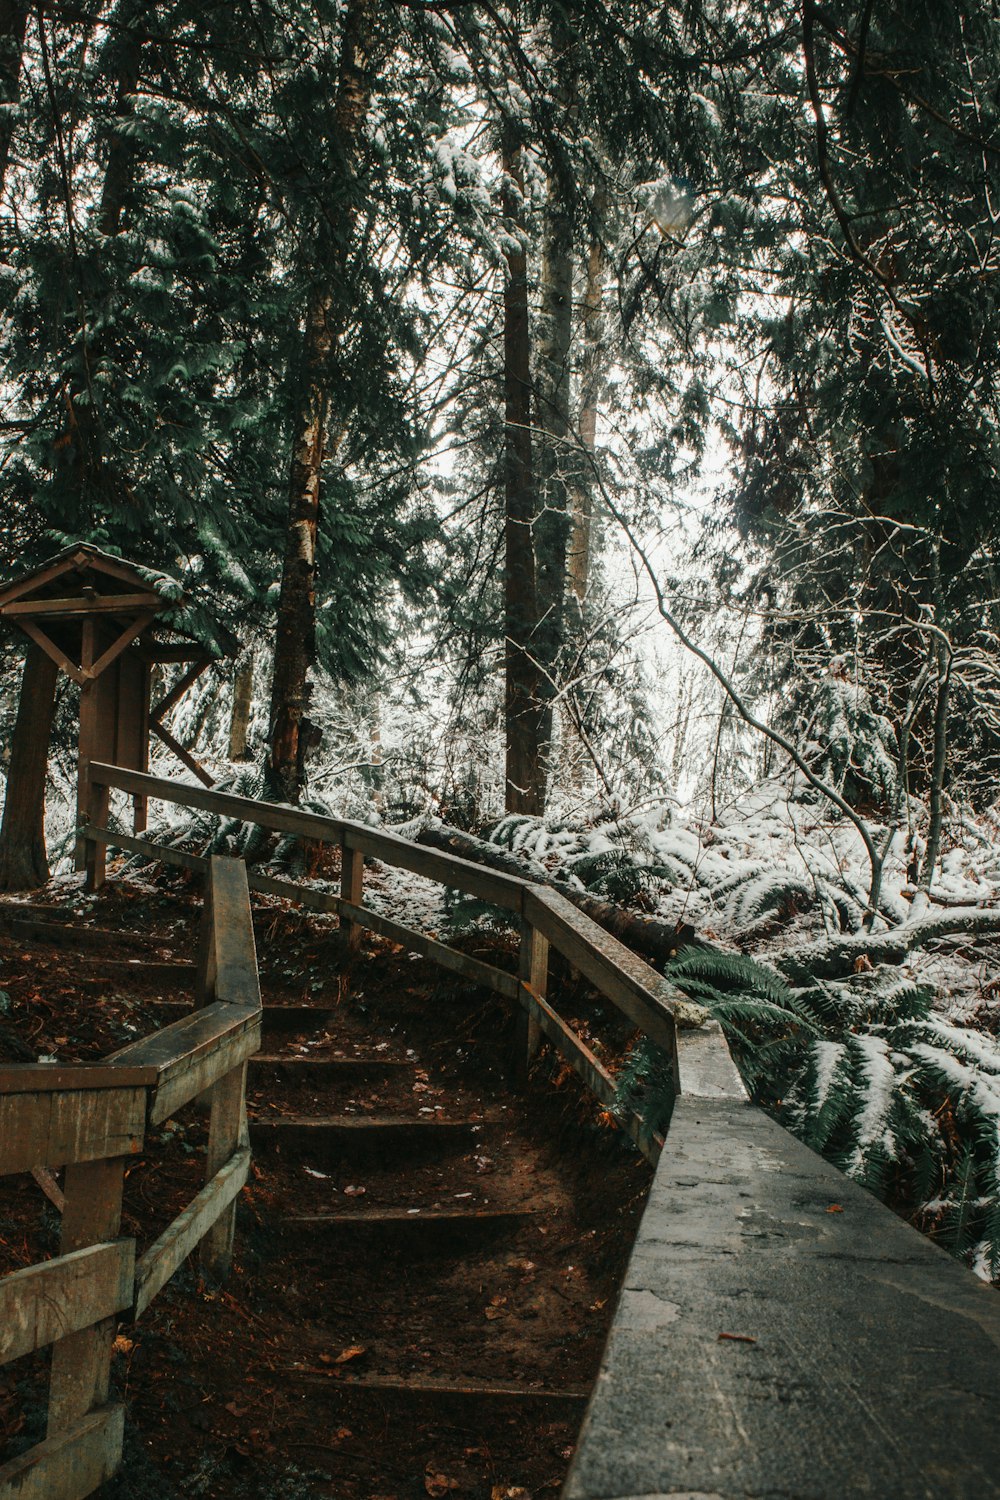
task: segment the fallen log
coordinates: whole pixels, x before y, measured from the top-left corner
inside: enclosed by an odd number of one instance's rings
[[[931,943],[964,937],[1000,936],[1000,910],[967,906],[929,914],[883,933],[845,934],[823,943],[769,955],[769,962],[791,978],[803,982],[815,979],[844,978],[857,971],[859,962],[871,965],[882,963],[899,964],[913,952]]]
[[[517,855],[454,827],[436,821],[424,824],[412,835],[416,842],[486,866],[502,873],[548,886],[563,895],[600,926],[659,968],[685,948],[707,946],[698,939],[692,925],[679,921],[675,923],[629,911],[593,896],[571,883],[554,877],[536,860]]]

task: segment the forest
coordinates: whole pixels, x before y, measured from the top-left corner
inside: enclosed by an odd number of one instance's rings
[[[192,634],[237,641],[170,705],[170,737],[224,790],[350,817],[552,884],[630,943],[725,1027],[755,1100],[989,1280],[1000,1277],[1000,352],[1000,15],[988,0],[667,0],[229,0],[224,6],[178,0],[0,0],[0,583],[81,542],[140,566]],[[0,735],[8,784],[0,846],[0,887],[13,892],[71,880],[77,688],[11,629],[0,668]],[[261,848],[231,819],[160,821],[163,841],[279,862],[302,852]],[[403,888],[391,897],[416,923],[503,927],[496,910],[430,906]],[[657,1060],[640,1042],[619,1073],[621,1098],[656,1113]],[[23,763],[9,754],[17,721],[37,730]],[[168,748],[155,746],[157,774],[187,777]],[[159,691],[170,697],[184,669],[165,665]]]

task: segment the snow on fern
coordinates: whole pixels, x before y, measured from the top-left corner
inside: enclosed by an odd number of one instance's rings
[[[850,1174],[865,1179],[880,1160],[893,1161],[897,1154],[896,1140],[890,1123],[898,1077],[890,1057],[886,1041],[880,1036],[869,1034],[852,1037],[851,1045],[858,1057],[863,1088],[860,1109],[855,1117],[855,1145],[846,1167]]]

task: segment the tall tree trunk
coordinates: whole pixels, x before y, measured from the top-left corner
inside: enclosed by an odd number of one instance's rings
[[[936,643],[938,680],[934,720],[932,760],[929,793],[929,817],[927,845],[919,889],[924,899],[920,904],[922,909],[929,897],[940,852],[944,815],[944,785],[947,767],[947,761],[952,655],[950,644],[939,638]]]
[[[574,465],[570,499],[571,522],[568,546],[568,583],[581,617],[589,585],[592,543],[593,498],[595,482],[594,465],[598,411],[605,380],[606,346],[606,323],[603,306],[606,272],[606,259],[602,236],[603,222],[595,226],[588,255],[586,281],[581,313],[581,367],[580,374],[577,461]]]
[[[102,414],[95,390],[91,388],[89,372],[100,360],[106,342],[100,332],[91,332],[82,322],[80,332],[83,374],[79,370],[65,383],[64,394],[68,416],[67,443],[58,445],[60,463],[68,469],[69,482],[81,498],[81,513],[86,514],[88,498],[93,497],[92,510],[99,515],[125,501],[131,490],[120,468],[120,456],[110,452],[104,438]],[[96,228],[107,238],[118,236],[135,168],[135,144],[125,128],[134,113],[135,95],[139,77],[142,42],[129,28],[147,11],[143,0],[120,0],[114,11],[114,26],[106,61],[114,79],[116,103],[96,216]],[[65,182],[66,199],[72,199],[73,183]],[[71,201],[66,203],[67,216],[73,212]]]
[[[271,696],[270,769],[273,792],[285,801],[297,802],[304,778],[305,724],[311,689],[309,673],[314,657],[316,549],[320,502],[320,476],[325,447],[329,404],[326,371],[333,340],[330,297],[322,287],[312,287],[307,313],[301,399],[297,417],[297,432],[291,467],[288,516],[277,617]]]
[[[116,74],[117,78],[114,122],[111,127],[97,227],[104,236],[118,235],[134,169],[135,141],[126,128],[134,113],[136,91],[139,79],[141,52],[141,43],[133,32],[123,29],[117,36]],[[145,10],[144,0],[127,0],[119,9],[117,18],[120,25],[125,28]]]
[[[603,307],[606,267],[603,239],[603,195],[599,192],[595,198],[595,221],[588,253],[580,322],[580,363],[576,444],[570,474],[568,503],[569,517],[566,564],[567,587],[564,611],[573,620],[563,628],[585,632],[585,609],[590,583],[593,537],[596,435],[599,404],[604,387],[606,354],[606,323]],[[569,756],[571,786],[582,793],[589,776],[590,758],[578,750]],[[566,716],[566,735],[579,739],[576,717]]]
[[[538,615],[536,656],[542,668],[539,687],[543,706],[541,733],[543,758],[548,769],[553,729],[553,704],[564,637],[567,570],[567,477],[572,456],[571,361],[573,310],[573,244],[572,219],[558,183],[550,179],[542,273],[541,310],[537,363],[536,430],[538,434],[538,472],[541,506],[534,530]]]
[[[24,0],[0,0],[0,195],[3,191],[15,126],[15,109],[20,93],[20,77],[28,11],[28,7]]]
[[[271,698],[269,779],[272,793],[287,801],[297,802],[305,779],[305,756],[309,741],[307,711],[311,690],[309,675],[315,652],[316,547],[321,501],[321,469],[326,452],[330,412],[330,364],[343,331],[346,315],[345,276],[358,210],[355,194],[348,193],[334,233],[326,226],[318,241],[328,252],[317,259],[307,308],[289,487],[288,517],[277,618]],[[335,112],[336,150],[346,183],[356,176],[370,97],[369,56],[377,8],[374,0],[350,0],[345,14]]]
[[[522,236],[524,215],[521,147],[516,125],[504,123],[501,146],[504,175],[503,204],[510,240],[504,289],[505,480],[505,668],[506,808],[509,812],[540,815],[543,810],[542,714],[533,638],[538,619],[533,530],[536,502],[531,425],[531,380],[527,258]]]
[[[230,723],[228,758],[232,761],[244,761],[247,756],[247,739],[252,702],[254,678],[255,654],[252,648],[238,664],[234,677],[232,709]]]
[[[49,877],[44,831],[44,800],[49,748],[58,669],[50,657],[32,642],[28,645],[8,770],[2,825],[0,829],[0,890],[33,889],[45,884]]]

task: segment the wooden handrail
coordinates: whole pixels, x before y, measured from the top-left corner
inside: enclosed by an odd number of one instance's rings
[[[471,894],[516,912],[520,912],[525,880],[491,871],[447,853],[424,849],[395,834],[372,829],[368,825],[306,812],[276,803],[265,802],[183,784],[95,761],[90,763],[89,776],[97,785],[227,816],[275,831],[293,833],[307,839],[338,844]]]
[[[571,1045],[568,1030],[555,1022],[544,993],[549,947],[555,949],[661,1049],[673,1067],[675,1092],[746,1099],[745,1090],[718,1024],[707,1021],[679,1034],[677,1014],[689,1009],[664,977],[560,894],[525,877],[496,873],[445,851],[428,851],[397,835],[348,820],[332,818],[95,762],[89,772],[100,786],[235,818],[271,830],[295,833],[304,838],[340,844],[342,859],[341,895],[337,896],[296,883],[252,873],[251,887],[339,915],[353,946],[363,926],[380,933],[520,1003],[526,1013],[520,1043],[529,1061],[544,1033],[605,1105],[609,1088],[597,1077],[586,1049]],[[362,859],[366,855],[497,904],[521,918],[523,953],[536,953],[519,977],[514,976],[373,912],[362,904]],[[205,866],[200,857],[99,828],[83,828],[83,837],[98,844],[113,844],[194,869]],[[655,1160],[660,1141],[627,1121],[624,1126],[648,1156]]]
[[[111,1068],[119,1064],[128,1072],[138,1067],[152,1075],[148,1105],[148,1121],[151,1126],[160,1123],[214,1084],[259,1049],[261,1038],[261,1007],[241,1006],[219,1001],[180,1019],[148,1037],[127,1045],[106,1059]]]

